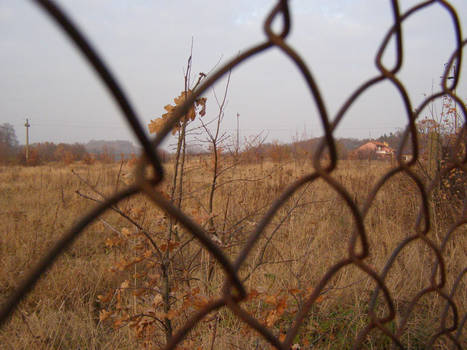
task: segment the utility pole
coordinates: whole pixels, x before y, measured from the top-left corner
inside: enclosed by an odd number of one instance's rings
[[[239,146],[239,117],[240,115],[237,111],[237,127],[236,144],[236,156],[238,156]]]
[[[29,118],[26,118],[26,122],[24,126],[26,127],[26,163],[28,162],[29,156],[29,129],[30,125],[28,119]]]
[[[457,135],[457,126],[458,128],[457,119],[457,101],[454,101],[454,109],[455,116],[454,114],[455,120],[455,135]],[[452,78],[454,79],[456,77],[457,73],[457,67],[455,63],[453,66],[453,74]],[[457,97],[456,87],[454,90],[454,95]]]
[[[457,101],[454,101],[454,134],[457,135]],[[447,80],[450,80],[455,79],[457,72],[457,68],[456,64],[453,64],[453,66],[451,68],[453,72],[453,75],[450,76],[449,73],[451,72],[448,72]],[[456,87],[454,90],[454,95],[456,95]],[[447,63],[445,63],[445,65],[446,67]],[[451,96],[450,99],[452,100]]]

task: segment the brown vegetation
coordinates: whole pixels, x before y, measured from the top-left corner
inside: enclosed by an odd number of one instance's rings
[[[0,344],[6,349],[99,348],[159,348],[166,342],[167,318],[175,331],[192,314],[221,290],[224,274],[186,230],[172,221],[173,236],[167,237],[168,217],[142,195],[124,202],[90,226],[70,250],[59,259],[0,332]],[[280,335],[328,268],[346,254],[352,231],[352,216],[341,197],[320,180],[303,188],[288,201],[265,231],[254,252],[241,270],[250,297],[242,306]],[[100,201],[131,180],[132,167],[127,164],[75,164],[67,166],[0,167],[1,215],[1,240],[0,301],[4,302],[28,270],[76,219],[94,205],[92,199]],[[279,161],[254,164],[218,153],[216,195],[211,197],[213,163],[207,156],[186,159],[181,207],[217,237],[219,245],[232,258],[238,254],[247,237],[273,200],[291,181],[313,170],[310,162]],[[367,308],[370,294],[375,287],[374,281],[355,267],[349,267],[337,274],[322,294],[306,321],[296,342],[314,348],[349,348],[355,336],[368,322]],[[396,245],[413,232],[419,205],[418,189],[406,175],[393,177],[378,194],[365,222],[370,241],[371,255],[366,262],[380,272]],[[386,280],[399,315],[403,314],[410,299],[430,282],[430,276],[436,257],[424,243],[417,241],[406,248],[391,270]],[[213,349],[264,348],[264,341],[225,308],[200,323],[182,345],[187,349]],[[439,318],[445,303],[433,293],[420,300],[401,339],[408,348],[420,348],[439,327]],[[358,204],[364,201],[371,187],[391,164],[381,162],[342,161],[333,176],[346,187]],[[448,227],[460,217],[461,203],[447,192],[432,201],[433,227],[429,235],[438,246],[445,236]],[[467,259],[467,230],[462,226],[444,250],[448,280],[445,290],[449,291]],[[454,298],[461,316],[467,311],[467,286],[464,278]],[[391,342],[382,333],[372,332],[366,343],[366,348],[386,348]],[[170,293],[167,306],[163,298],[162,265],[168,269]],[[165,165],[169,176],[158,191],[170,193],[173,161]],[[147,234],[170,263],[163,265]],[[442,338],[439,348],[452,344]],[[465,334],[461,340],[467,346]]]

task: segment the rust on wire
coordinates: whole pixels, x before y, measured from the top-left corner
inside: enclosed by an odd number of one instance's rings
[[[199,241],[224,270],[225,278],[222,296],[206,305],[181,326],[166,345],[166,349],[174,349],[208,313],[226,306],[240,319],[258,332],[265,340],[278,349],[290,349],[293,341],[315,302],[334,275],[350,264],[355,266],[373,280],[376,286],[370,299],[368,312],[369,322],[360,332],[354,342],[354,348],[361,348],[369,333],[377,329],[391,339],[393,348],[404,348],[400,339],[418,300],[428,293],[436,293],[445,303],[438,332],[432,336],[427,346],[432,348],[439,337],[444,336],[451,340],[453,347],[461,349],[460,339],[467,321],[467,314],[459,314],[454,297],[461,281],[467,274],[467,265],[455,279],[455,283],[449,293],[444,290],[446,283],[446,266],[443,256],[446,244],[451,241],[459,228],[467,223],[467,203],[464,203],[463,215],[448,231],[439,248],[428,236],[431,225],[429,207],[430,196],[437,182],[452,169],[466,171],[467,152],[464,148],[462,159],[453,154],[449,167],[441,171],[429,186],[425,186],[420,178],[411,168],[419,159],[419,150],[416,121],[422,111],[431,102],[443,96],[449,96],[457,104],[464,120],[455,144],[456,149],[466,145],[467,128],[466,124],[467,113],[464,101],[454,94],[458,84],[462,66],[463,50],[467,43],[463,38],[459,19],[455,9],[446,0],[426,0],[401,13],[398,0],[390,0],[393,22],[382,41],[375,57],[375,64],[379,73],[359,86],[342,105],[332,120],[327,110],[319,87],[311,71],[300,56],[286,41],[292,22],[288,0],[278,0],[264,22],[264,30],[267,40],[247,50],[231,60],[211,75],[189,96],[152,140],[147,137],[141,122],[122,89],[101,58],[72,21],[52,0],[32,0],[47,13],[68,36],[106,86],[142,146],[146,162],[154,169],[154,178],[149,179],[144,176],[146,164],[140,164],[134,184],[105,200],[70,229],[41,260],[0,310],[0,325],[4,325],[21,301],[33,288],[43,274],[81,233],[84,229],[106,210],[111,208],[124,199],[139,193],[144,193],[158,206],[182,225]],[[314,172],[303,176],[290,185],[278,196],[250,234],[245,245],[235,260],[231,261],[210,237],[208,233],[158,192],[153,187],[165,177],[156,150],[197,98],[221,78],[250,58],[274,47],[278,48],[298,69],[305,81],[316,107],[324,131],[324,135],[313,158]],[[281,340],[242,307],[240,302],[248,296],[238,272],[267,226],[287,200],[303,186],[323,179],[343,200],[351,212],[354,223],[354,231],[348,245],[348,256],[339,261],[328,269],[295,317],[285,339]],[[404,105],[407,119],[407,126],[397,153],[397,165],[380,178],[360,208],[343,185],[332,176],[338,162],[335,141],[334,131],[345,116],[348,110],[362,94],[383,81],[390,82],[399,93]],[[441,92],[429,96],[415,109],[405,88],[396,75],[403,66],[403,21],[433,5],[438,5],[449,14],[453,24],[456,48],[450,57],[442,78]],[[420,208],[413,234],[401,242],[393,251],[382,271],[378,272],[364,261],[371,249],[364,224],[364,219],[380,189],[392,178],[401,173],[407,175],[419,190]],[[385,325],[396,318],[396,311],[391,294],[385,282],[386,276],[402,251],[416,240],[422,242],[436,257],[429,286],[417,293],[412,299],[394,331]],[[392,68],[384,66],[382,59],[390,41],[395,38],[396,59]],[[376,313],[377,300],[381,294],[386,308],[386,314],[380,315]],[[402,160],[402,148],[410,144],[413,156],[409,161]],[[457,68],[450,86],[446,83],[454,63]],[[273,22],[282,18],[282,28],[277,32],[273,30]],[[329,155],[328,163],[323,167],[325,150]],[[448,313],[452,316],[447,324]]]

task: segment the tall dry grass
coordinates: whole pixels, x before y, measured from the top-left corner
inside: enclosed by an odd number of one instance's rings
[[[99,313],[115,306],[102,303],[98,297],[118,288],[124,280],[131,279],[131,271],[112,271],[122,256],[131,256],[137,242],[129,240],[117,247],[106,244],[119,231],[132,226],[115,212],[109,211],[100,220],[91,225],[43,278],[0,332],[0,344],[7,349],[75,349],[133,348],[150,344],[136,336],[134,330],[124,325],[117,327],[108,320],[100,322]],[[285,203],[266,230],[241,270],[248,290],[258,293],[243,305],[251,314],[270,326],[278,334],[285,332],[305,298],[333,264],[348,255],[348,243],[353,231],[352,215],[341,197],[322,180],[302,188]],[[67,166],[0,167],[0,228],[0,301],[4,301],[25,274],[63,232],[85,212],[94,206],[93,202],[78,195],[75,191],[99,198],[89,185],[106,195],[131,181],[131,167],[125,165],[119,176],[119,165]],[[225,160],[214,198],[213,221],[225,252],[234,260],[248,235],[280,192],[295,179],[311,171],[311,164],[304,162],[245,164],[230,167]],[[352,265],[333,277],[307,318],[296,341],[306,348],[350,348],[355,335],[368,323],[367,311],[370,295],[376,286],[374,281]],[[391,179],[379,192],[365,220],[370,246],[370,257],[365,261],[377,271],[381,271],[396,246],[413,232],[421,201],[416,186],[406,175],[399,175]],[[398,320],[414,296],[429,284],[435,256],[423,242],[417,241],[405,248],[389,272],[386,281],[398,312]],[[214,349],[264,348],[264,342],[228,311],[222,310],[215,317],[201,323],[188,337],[186,347],[210,348],[215,333]],[[210,219],[207,212],[211,165],[209,159],[193,158],[188,161],[184,185],[183,209],[204,224]],[[375,182],[390,168],[390,163],[374,162],[342,161],[333,175],[348,191],[361,207]],[[420,300],[402,337],[404,344],[411,349],[420,348],[438,328],[444,301],[433,293]],[[187,256],[194,257],[190,288],[199,287],[207,297],[219,294],[225,276],[217,266],[208,281],[209,266],[206,252],[196,255],[199,245],[194,241],[187,245]],[[467,262],[467,231],[464,225],[457,230],[445,251],[448,291]],[[155,233],[164,214],[141,195],[120,204],[121,209],[133,216],[140,209],[138,220]],[[436,244],[440,244],[449,226],[462,215],[449,202],[437,203],[432,202],[433,226],[429,236]],[[365,344],[365,348],[386,348],[391,342],[379,332],[373,332]],[[464,278],[455,298],[461,316],[467,311],[467,284]],[[136,297],[128,293],[124,300],[136,310],[152,304],[144,295]],[[174,284],[186,285],[178,265],[173,263]],[[276,320],[270,315],[279,300],[285,301],[285,309]],[[155,329],[150,341],[155,348],[163,344],[161,332]],[[446,348],[450,343],[445,339],[437,343],[437,348]],[[181,241],[189,238],[189,233],[179,228]],[[174,323],[176,329],[187,315],[182,314]],[[138,272],[150,267],[139,263]],[[379,312],[385,312],[384,302],[380,302]],[[169,180],[160,189],[169,190]],[[465,334],[461,341],[467,346]],[[394,321],[387,327],[396,327]],[[167,168],[169,179],[171,164]]]

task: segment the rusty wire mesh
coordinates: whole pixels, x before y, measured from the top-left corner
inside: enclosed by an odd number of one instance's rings
[[[436,245],[430,238],[430,220],[429,205],[430,195],[438,180],[454,168],[465,172],[467,160],[466,144],[467,128],[465,103],[454,93],[461,73],[463,50],[467,42],[462,38],[460,22],[455,9],[447,1],[435,0],[421,2],[404,13],[400,13],[398,0],[391,0],[393,24],[380,44],[375,61],[380,74],[365,82],[352,93],[334,117],[330,117],[324,105],[321,93],[311,72],[299,55],[286,42],[292,21],[287,0],[279,0],[265,20],[264,25],[267,40],[247,50],[226,64],[206,79],[177,111],[153,140],[148,139],[141,123],[118,84],[96,52],[68,17],[52,0],[34,0],[38,5],[56,21],[86,58],[117,103],[144,150],[146,163],[138,166],[136,182],[99,205],[79,220],[34,268],[0,311],[0,321],[2,325],[16,309],[19,302],[30,292],[41,276],[85,229],[91,223],[107,209],[124,199],[144,192],[153,202],[185,227],[209,252],[223,268],[225,275],[225,282],[222,295],[207,305],[184,324],[174,335],[165,349],[174,349],[195,326],[210,312],[225,307],[255,330],[269,343],[279,349],[289,349],[310,309],[333,276],[346,266],[352,265],[357,267],[375,281],[377,286],[370,300],[368,310],[369,322],[354,341],[354,348],[360,348],[368,334],[374,329],[378,329],[390,338],[394,347],[404,348],[400,336],[418,300],[428,293],[434,293],[445,302],[438,332],[432,335],[425,347],[431,348],[441,336],[449,338],[454,348],[463,348],[460,339],[467,322],[467,314],[460,314],[453,297],[462,280],[467,274],[467,265],[463,267],[451,290],[446,291],[446,278],[444,248],[452,240],[456,230],[467,223],[467,204],[465,198],[463,212],[456,222],[446,233],[441,245]],[[314,172],[300,178],[286,188],[275,200],[251,233],[245,245],[236,259],[232,262],[211,239],[207,232],[182,211],[154,190],[154,185],[163,181],[164,173],[156,151],[164,139],[197,98],[223,76],[246,60],[275,46],[295,64],[305,80],[316,105],[325,134],[313,158]],[[297,314],[284,339],[280,340],[266,327],[241,307],[241,303],[248,294],[237,273],[262,234],[265,228],[285,202],[301,187],[319,179],[324,180],[344,201],[352,213],[355,229],[348,245],[348,256],[328,269],[301,310]],[[387,172],[375,185],[363,206],[359,208],[345,187],[332,176],[337,164],[336,144],[333,132],[356,100],[366,91],[382,81],[389,81],[398,91],[404,104],[407,118],[407,127],[397,154],[397,165]],[[413,106],[405,87],[396,76],[403,64],[403,43],[402,23],[416,13],[437,3],[450,15],[454,29],[456,49],[450,58],[442,78],[441,91],[428,97],[418,106]],[[379,190],[396,174],[404,174],[411,178],[418,187],[420,198],[420,207],[414,233],[401,242],[393,252],[380,273],[364,262],[371,250],[363,222]],[[422,180],[411,168],[420,158],[420,149],[417,137],[416,119],[429,103],[442,96],[448,96],[455,101],[464,119],[457,136],[455,147],[460,152],[454,152],[448,164],[427,187]],[[419,291],[411,301],[396,330],[392,331],[385,325],[396,318],[396,310],[390,292],[385,282],[385,278],[394,262],[407,245],[416,240],[423,241],[436,257],[429,287]],[[386,67],[381,61],[391,39],[396,39],[396,58],[394,67]],[[382,292],[388,313],[381,316],[375,311],[378,297]],[[413,158],[408,161],[402,160],[402,148],[408,144],[412,148]],[[281,16],[283,25],[280,32],[273,31],[271,24]],[[154,170],[155,177],[147,178],[144,171],[149,164]],[[449,86],[448,76],[453,64],[458,67]],[[324,166],[322,160],[325,153],[329,154],[329,160]],[[452,316],[452,324],[446,324],[450,312]]]

